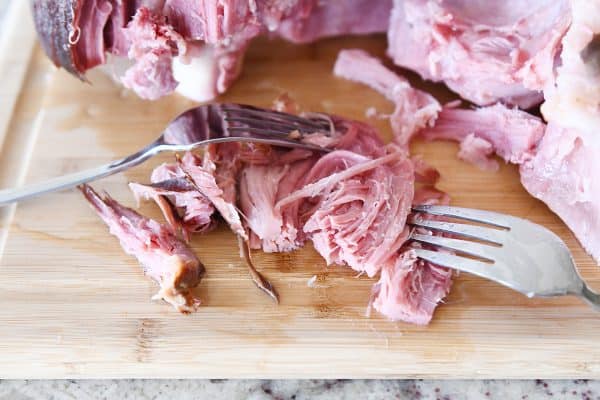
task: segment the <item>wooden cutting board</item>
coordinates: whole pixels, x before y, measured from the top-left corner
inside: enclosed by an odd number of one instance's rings
[[[77,192],[68,190],[2,209],[2,257],[0,265],[0,378],[127,377],[289,377],[540,377],[600,377],[600,316],[574,298],[529,299],[506,288],[466,274],[457,277],[452,291],[427,328],[387,321],[376,315],[364,317],[372,281],[340,266],[328,268],[312,248],[281,255],[255,253],[256,263],[282,294],[278,307],[254,287],[238,254],[235,238],[225,226],[191,243],[209,271],[197,291],[204,303],[197,313],[187,316],[176,313],[167,305],[149,300],[158,288],[125,253]],[[36,181],[104,163],[138,149],[157,135],[170,118],[194,104],[176,95],[149,103],[113,84],[103,73],[91,73],[92,85],[84,84],[52,66],[35,43],[24,2],[14,2],[12,30],[7,28],[0,67],[2,85],[0,182],[3,187]],[[333,39],[298,47],[278,41],[260,40],[251,45],[241,78],[221,100],[268,106],[281,92],[287,92],[307,110],[333,113],[374,123],[388,139],[391,133],[387,121],[365,118],[365,108],[372,106],[387,113],[393,106],[369,88],[332,77],[331,69],[341,48],[360,47],[382,57],[385,52],[384,36]],[[498,173],[485,173],[456,159],[457,146],[449,143],[416,144],[413,150],[442,171],[441,188],[451,194],[455,205],[495,210],[527,218],[551,228],[570,245],[581,272],[591,285],[600,290],[600,270],[583,251],[565,225],[540,202],[532,198],[521,188],[516,167],[504,164]],[[161,157],[123,174],[95,183],[127,205],[135,205],[126,185],[127,181],[147,181],[152,167],[170,157]],[[445,100],[454,98],[440,86],[419,83],[410,75],[417,86],[426,88]],[[159,213],[152,204],[144,204],[141,211],[159,219]],[[316,274],[319,287],[308,287],[307,281]]]

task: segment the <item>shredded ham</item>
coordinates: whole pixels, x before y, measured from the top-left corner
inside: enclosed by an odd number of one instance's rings
[[[290,199],[302,196],[320,198],[314,212],[304,226],[304,231],[309,234],[317,251],[324,257],[328,264],[348,265],[357,271],[366,272],[368,276],[373,277],[385,262],[397,252],[407,239],[407,231],[405,223],[412,201],[414,176],[411,164],[402,152],[393,149],[390,154],[374,160],[357,158],[345,151],[333,152],[323,157],[315,165],[309,176],[315,175],[314,171],[332,171],[342,167],[343,171],[330,174],[290,195]]]
[[[235,204],[235,182],[231,180],[230,172],[220,171],[220,173],[216,173],[216,154],[211,154],[211,150],[207,150],[201,166],[195,155],[189,152],[185,154],[184,158],[178,161],[178,165],[190,182],[192,183],[196,190],[208,198],[215,208],[229,225],[233,232],[245,240],[249,239],[243,226],[240,215]],[[224,165],[223,170],[228,169]],[[222,186],[218,186],[220,182]]]
[[[437,305],[447,294],[451,285],[452,271],[417,259],[413,251],[409,250],[384,265],[381,271],[380,280],[373,286],[371,305],[378,311],[393,320],[401,320],[421,325],[428,324]]]
[[[216,225],[213,217],[215,209],[209,198],[196,189],[176,164],[162,164],[153,170],[151,177],[151,184],[147,185],[136,183],[128,184],[139,204],[140,199],[154,200],[159,206],[170,226],[176,231],[180,231],[187,241],[192,233],[198,233],[207,232]],[[199,160],[191,155],[184,155],[185,161],[199,164]]]
[[[165,226],[151,219],[145,217],[133,210],[123,206],[106,194],[102,198],[90,187],[85,185],[80,188],[85,197],[97,213],[108,226],[111,234],[117,237],[126,253],[135,256],[144,269],[145,274],[151,277],[160,285],[160,290],[152,299],[163,299],[180,312],[193,312],[201,302],[195,297],[192,291],[199,284],[204,272],[204,267],[193,252]]]
[[[154,200],[161,210],[165,218],[174,232],[180,232],[186,241],[189,241],[191,233],[201,233],[209,230],[214,226],[212,216],[214,212],[214,208],[210,202],[202,195],[197,192],[193,186],[186,180],[182,178],[175,178],[147,185],[143,185],[138,183],[130,183],[129,186],[135,197],[138,204],[139,205],[141,199],[150,200]]]
[[[314,157],[288,164],[268,166],[264,165],[249,165],[242,170],[240,178],[240,204],[242,211],[246,218],[246,223],[251,232],[251,248],[261,248],[266,252],[285,252],[295,250],[304,244],[305,238],[301,228],[299,212],[297,206],[291,206],[284,209],[278,209],[274,206],[278,201],[300,186],[302,179],[314,163]]]
[[[334,74],[343,78],[362,83],[372,88],[380,93],[395,104],[395,109],[390,119],[397,143],[403,146],[407,146],[412,136],[422,128],[433,125],[441,108],[440,104],[433,96],[412,87],[408,81],[385,67],[379,59],[371,56],[363,50],[342,50],[339,54],[334,67]]]
[[[240,248],[254,282],[277,302],[279,297],[272,285],[253,267],[249,247],[269,252],[284,252],[296,250],[310,240],[328,264],[345,265],[370,277],[382,274],[374,292],[373,306],[388,318],[422,324],[430,320],[436,304],[448,292],[451,272],[414,259],[409,256],[412,245],[408,240],[410,232],[406,220],[416,199],[425,203],[447,203],[448,196],[434,188],[440,174],[418,158],[410,158],[407,149],[396,144],[384,145],[375,129],[367,124],[338,117],[311,114],[311,117],[323,117],[330,121],[333,133],[318,133],[319,140],[335,149],[327,154],[297,149],[280,149],[258,144],[223,144],[207,146],[203,158],[188,152],[175,163],[162,165],[155,169],[149,185],[129,184],[136,198],[152,199],[159,205],[171,227],[170,234],[180,229],[185,239],[195,232],[204,232],[216,224],[215,211],[219,213],[241,240]],[[279,106],[289,108],[294,106],[289,98]]]

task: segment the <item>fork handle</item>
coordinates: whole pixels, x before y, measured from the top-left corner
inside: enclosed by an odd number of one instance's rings
[[[592,290],[586,285],[584,284],[581,290],[581,292],[579,296],[581,298],[596,310],[600,312],[600,294],[597,293]]]
[[[145,161],[162,150],[160,145],[163,143],[157,141],[136,153],[124,158],[105,165],[47,180],[43,182],[27,185],[19,188],[0,190],[0,207],[22,200],[34,197],[46,193],[68,189],[84,183],[105,177],[120,172],[137,165]]]

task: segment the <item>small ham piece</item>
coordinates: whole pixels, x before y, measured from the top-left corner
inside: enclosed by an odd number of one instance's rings
[[[428,140],[446,139],[461,142],[461,155],[468,160],[480,165],[490,152],[488,144],[492,145],[495,152],[507,162],[520,164],[533,157],[535,147],[544,134],[545,124],[538,118],[518,109],[512,109],[500,104],[474,109],[460,109],[452,106],[443,108],[434,126],[421,131],[419,135]],[[481,142],[475,139],[480,139],[488,143]]]
[[[191,233],[201,233],[209,231],[215,224],[213,219],[214,207],[210,201],[202,194],[198,192],[194,186],[184,177],[177,176],[169,179],[159,181],[148,185],[144,185],[137,183],[130,183],[129,186],[139,204],[141,199],[150,200],[154,200],[160,208],[167,221],[175,232],[180,231],[185,240],[189,241]],[[164,164],[156,168],[155,172],[170,167]]]
[[[178,161],[178,165],[195,188],[206,197],[229,225],[233,232],[245,240],[249,239],[242,225],[241,218],[235,204],[236,199],[235,186],[235,181],[230,181],[230,173],[224,174],[225,173],[217,174],[216,166],[214,156],[209,149],[205,154],[202,164],[196,155],[190,152],[186,153],[182,159]],[[224,165],[223,170],[227,169]]]
[[[213,226],[213,215],[215,208],[229,224],[234,233],[247,240],[247,235],[242,225],[240,216],[236,207],[236,185],[238,169],[237,156],[239,145],[235,143],[227,143],[216,145],[209,145],[202,159],[189,151],[175,164],[162,164],[154,170],[151,178],[152,184],[147,186],[131,182],[130,187],[137,199],[143,198],[155,200],[174,229],[183,227],[187,235],[197,232],[205,232]],[[183,225],[178,223],[172,224],[174,219],[161,203],[157,200],[161,196],[168,196],[169,200],[183,215]]]
[[[432,96],[422,91],[413,88],[407,80],[386,68],[380,60],[371,56],[363,50],[342,50],[339,54],[334,67],[334,74],[343,78],[362,83],[372,88],[380,93],[395,104],[396,108],[390,119],[391,124],[398,144],[407,147],[412,136],[422,128],[433,125],[441,108],[437,100]]]
[[[192,233],[200,233],[207,232],[215,226],[214,213],[215,209],[211,201],[203,193],[199,192],[176,163],[169,164],[164,163],[155,168],[151,176],[151,184],[147,185],[136,183],[128,184],[138,202],[142,199],[153,199],[158,205],[174,231],[181,231],[183,237],[188,241]],[[190,154],[186,154],[183,159],[200,166],[200,159]]]
[[[102,198],[90,187],[85,185],[80,188],[85,197],[101,218],[108,225],[111,234],[117,237],[126,253],[134,256],[144,268],[144,272],[160,285],[160,290],[152,299],[162,299],[169,303],[177,310],[185,313],[195,311],[200,302],[191,291],[199,284],[204,273],[204,267],[194,253],[165,226],[151,219],[146,218],[135,211],[120,204],[106,194]]]
[[[413,251],[408,250],[382,266],[380,280],[373,286],[371,305],[378,311],[392,320],[401,320],[420,325],[428,324],[438,303],[448,294],[452,283],[452,271],[417,259]]]

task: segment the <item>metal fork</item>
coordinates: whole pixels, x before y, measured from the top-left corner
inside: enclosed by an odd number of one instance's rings
[[[415,212],[409,220],[409,224],[429,231],[442,232],[453,236],[448,237],[419,233],[415,229],[411,236],[411,240],[439,248],[452,250],[454,254],[420,248],[415,249],[417,257],[435,264],[466,272],[494,281],[524,294],[529,297],[546,297],[568,295],[574,295],[584,300],[594,308],[600,312],[600,295],[589,288],[578,273],[569,249],[559,237],[544,227],[521,218],[494,212],[455,207],[422,205],[413,207]],[[447,217],[458,220],[475,222],[487,225],[482,226],[424,218],[421,213]]]
[[[18,188],[0,190],[0,206],[46,193],[66,189],[120,172],[140,164],[156,154],[168,151],[172,152],[187,151],[212,143],[233,142],[253,142],[286,147],[297,147],[311,150],[328,151],[330,150],[310,144],[303,143],[304,136],[319,132],[326,134],[330,131],[330,121],[315,114],[308,117],[303,117],[247,105],[231,104],[213,104],[201,106],[185,111],[169,123],[161,135],[153,142],[139,151],[127,157],[102,166]]]

